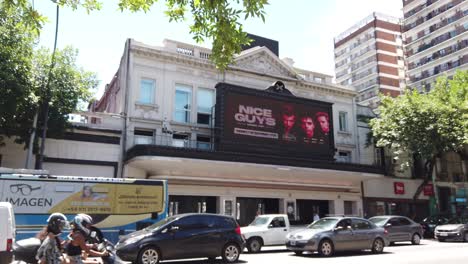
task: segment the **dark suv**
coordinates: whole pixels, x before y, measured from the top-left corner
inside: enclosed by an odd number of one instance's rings
[[[244,248],[245,242],[241,234],[240,228],[235,219],[231,217],[227,216],[212,214],[183,214],[169,217],[142,230],[134,232],[123,237],[119,241],[116,246],[117,254],[122,260],[129,261],[140,264],[152,264],[157,263],[161,260],[207,257],[211,259],[221,256],[225,262],[230,263],[236,262]]]

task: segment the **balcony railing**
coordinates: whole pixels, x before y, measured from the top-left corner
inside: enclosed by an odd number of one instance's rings
[[[135,157],[152,155],[156,156],[179,157],[184,158],[199,159],[242,162],[263,164],[292,166],[316,168],[320,168],[377,173],[383,173],[383,167],[380,165],[372,165],[352,163],[347,162],[309,158],[302,158],[289,155],[280,155],[277,153],[253,153],[246,151],[241,153],[228,151],[218,150],[215,145],[216,139],[207,135],[198,135],[196,139],[190,139],[188,134],[180,134],[172,135],[168,134],[166,135],[147,136],[133,135],[133,141],[134,145],[127,151],[126,160],[129,160]],[[247,143],[242,143],[247,147],[252,147]]]
[[[460,27],[456,29],[455,30],[442,34],[431,40],[431,42],[421,44],[417,49],[417,51],[418,53],[428,49],[434,46],[446,41],[462,34],[467,30],[463,27]]]
[[[442,13],[443,13],[459,4],[460,3],[464,1],[462,0],[455,0],[439,8],[432,11],[426,15],[420,17],[414,22],[405,26],[404,28],[404,32],[408,31],[433,18]],[[405,19],[410,17],[411,16],[407,17],[406,16],[405,14]],[[421,9],[417,11],[423,10]]]
[[[438,59],[442,58],[459,51],[467,47],[468,45],[468,40],[462,40],[458,42],[458,43],[448,47],[442,49],[435,52],[430,56],[422,58],[422,59],[415,63],[411,63],[408,65],[408,69],[411,70],[419,67]]]

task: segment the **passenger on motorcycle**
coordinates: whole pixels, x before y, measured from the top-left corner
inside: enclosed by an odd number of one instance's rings
[[[66,252],[70,260],[75,264],[96,264],[101,262],[94,259],[88,258],[86,256],[103,257],[108,255],[107,251],[101,252],[91,249],[86,243],[86,239],[90,236],[90,231],[89,227],[92,223],[92,219],[89,215],[83,214],[77,214],[71,224],[73,228],[71,232],[68,236],[70,240],[67,246]],[[82,250],[87,254],[83,260],[82,254]]]
[[[61,252],[62,248],[62,242],[59,237],[64,228],[68,228],[69,227],[67,219],[64,214],[58,213],[54,213],[49,216],[47,221],[47,225],[37,236],[41,241],[41,245],[37,251],[36,258],[39,264],[62,264],[65,260]]]

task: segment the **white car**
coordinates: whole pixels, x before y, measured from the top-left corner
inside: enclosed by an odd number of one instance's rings
[[[245,236],[246,240],[246,245],[249,252],[255,253],[260,251],[263,246],[267,246],[284,245],[286,239],[286,235],[290,232],[290,223],[286,214],[268,214],[266,215],[261,215],[256,217],[252,223],[245,227],[241,227],[241,233]]]
[[[13,253],[12,249],[16,234],[15,218],[12,205],[8,202],[0,202],[0,259],[0,263],[11,263],[13,259]]]
[[[468,242],[468,216],[461,217],[456,217],[449,220],[447,224],[442,225],[438,225],[435,229],[434,234],[435,238],[442,242],[446,240],[454,240]]]

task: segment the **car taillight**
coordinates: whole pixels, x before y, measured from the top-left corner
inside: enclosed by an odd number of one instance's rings
[[[8,252],[12,251],[13,239],[7,239],[6,250]]]
[[[241,234],[241,230],[240,226],[237,226],[235,229],[236,234],[241,235],[243,234]]]
[[[387,235],[388,234],[388,230],[386,229],[384,229],[384,234]]]

